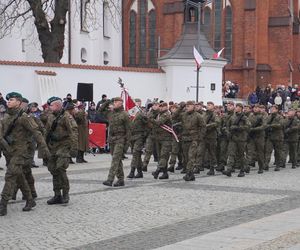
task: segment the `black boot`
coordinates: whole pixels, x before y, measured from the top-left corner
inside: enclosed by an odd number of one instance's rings
[[[69,193],[67,192],[63,192],[62,200],[62,204],[68,204],[70,199],[69,197]]]
[[[43,166],[47,166],[48,160],[47,159],[43,159]],[[71,160],[72,162],[72,159]]]
[[[241,170],[238,175],[238,177],[244,177],[245,176],[245,172]]]
[[[186,168],[183,168],[181,172],[179,173],[183,174],[186,174],[187,173]]]
[[[147,165],[143,165],[142,170],[143,172],[147,172]]]
[[[163,174],[158,178],[161,179],[169,179],[169,176],[166,168],[163,168]]]
[[[190,172],[186,173],[186,175],[182,178],[186,181],[195,181],[195,177],[193,172]]]
[[[278,166],[276,166],[274,170],[275,171],[280,171],[280,167]]]
[[[35,199],[37,198],[37,194],[36,191],[33,191],[32,194],[32,198]]]
[[[250,166],[246,166],[245,169],[244,169],[247,174],[251,173],[250,172]]]
[[[81,158],[83,163],[88,163],[84,158],[84,151],[80,151],[81,153]]]
[[[61,204],[62,204],[62,198],[61,194],[55,194],[55,196],[48,200],[47,203],[48,205]]]
[[[8,202],[3,199],[1,199],[0,204],[0,216],[5,216],[7,213],[7,204]]]
[[[103,185],[108,186],[112,186],[113,181],[107,180],[103,182]]]
[[[156,179],[157,179],[160,172],[160,168],[159,167],[153,172],[152,173],[152,174],[155,180]]]
[[[193,172],[195,174],[200,174],[200,166],[195,166]]]
[[[212,176],[215,175],[214,167],[210,167],[209,173],[208,171],[207,174],[208,176]]]
[[[69,160],[69,164],[75,164],[75,163],[70,156]],[[46,164],[46,166],[47,166],[47,165]]]
[[[113,186],[116,187],[125,186],[125,184],[124,180],[119,179],[116,183],[115,182]]]
[[[81,156],[81,151],[78,150],[77,156],[76,159],[76,163],[83,163],[82,154]]]
[[[27,212],[31,210],[32,208],[36,206],[36,202],[32,199],[33,200],[27,200],[26,203],[25,207],[22,209],[24,212]]]
[[[221,165],[217,166],[216,171],[221,172],[225,170],[225,169],[224,165],[219,164]]]
[[[137,174],[133,177],[136,178],[143,178],[143,174],[142,169],[140,166],[138,169],[137,167]]]
[[[131,170],[128,176],[126,177],[129,178],[131,179],[134,178],[135,168],[133,167],[131,167]]]
[[[176,170],[182,170],[183,169],[183,165],[178,163],[178,166],[177,164]]]
[[[224,170],[223,169],[222,174],[227,176],[230,177],[232,176],[232,170],[230,169],[226,170]]]
[[[174,166],[170,166],[167,170],[169,171],[167,172],[171,172],[174,173],[175,171],[175,170]]]

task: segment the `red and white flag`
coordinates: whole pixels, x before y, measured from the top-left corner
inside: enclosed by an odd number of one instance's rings
[[[213,57],[213,59],[217,59],[220,58],[220,57],[223,52],[225,48],[222,48],[219,52],[214,54]]]
[[[197,68],[200,68],[202,63],[204,62],[204,59],[203,58],[195,47],[195,45],[193,51],[195,60],[197,65]]]
[[[129,113],[130,117],[134,118],[139,110],[135,103],[130,96],[127,90],[128,89],[122,88],[121,97],[123,100],[125,112],[126,110]]]

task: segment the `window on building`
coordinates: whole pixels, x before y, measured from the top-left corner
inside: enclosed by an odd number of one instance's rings
[[[110,16],[109,5],[107,1],[104,1],[103,4],[103,36],[107,38],[110,38],[111,34],[110,33],[110,26],[111,26],[109,22],[110,20]]]
[[[214,34],[214,48],[217,52],[218,51],[221,49],[221,36],[222,18],[222,4],[223,0],[215,0],[215,17]]]
[[[156,29],[156,12],[153,10],[152,9],[149,13],[149,63],[152,65],[156,65],[157,54],[156,47],[156,37],[155,33]]]
[[[103,57],[104,63],[103,61],[104,65],[108,65],[109,64],[109,60],[108,53],[106,52],[103,53]]]
[[[136,65],[136,12],[133,10],[131,10],[130,15],[130,20],[129,37],[129,64],[132,65]]]
[[[82,48],[81,51],[81,61],[82,63],[86,63],[87,61],[87,52],[85,48]]]
[[[25,49],[26,45],[26,41],[27,40],[23,39],[21,41],[22,48],[22,52],[26,52]]]
[[[204,17],[203,20],[203,24],[201,26],[201,31],[204,32],[204,33],[206,37],[210,44],[211,42],[211,32],[210,34],[211,26],[211,11],[210,7],[205,7],[203,13]]]
[[[88,13],[90,5],[90,0],[81,0],[80,16],[81,18],[81,31],[88,32]]]
[[[225,49],[224,56],[230,63],[232,60],[232,10],[231,6],[227,6],[225,10],[225,20],[226,18],[225,25],[226,23],[225,30]]]
[[[147,38],[146,26],[147,16],[146,18],[147,12],[147,0],[140,0],[139,9],[139,20],[140,18],[139,31],[140,38],[139,45],[139,64],[144,65],[146,64],[146,49],[144,48],[148,47],[146,45]]]

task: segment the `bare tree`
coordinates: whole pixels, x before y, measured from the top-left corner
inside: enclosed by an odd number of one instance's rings
[[[76,8],[76,14],[80,13],[81,0],[0,0],[0,38],[9,34],[16,25],[18,25],[22,28],[27,21],[33,18],[35,26],[41,46],[42,55],[44,62],[51,63],[59,63],[62,57],[65,44],[65,31],[67,20],[67,14],[70,8],[70,3],[75,4]],[[109,6],[110,11],[112,18],[112,25],[116,26],[114,22],[115,17],[121,15],[120,6],[115,3],[119,1],[107,0],[89,0],[89,8],[88,13],[90,16],[90,20],[89,25],[96,28],[102,25],[100,23],[102,20],[97,11],[96,4],[107,2],[106,6]]]

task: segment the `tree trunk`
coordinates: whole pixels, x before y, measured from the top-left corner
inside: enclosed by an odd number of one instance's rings
[[[65,31],[66,19],[66,15],[69,9],[69,0],[55,0],[55,4],[54,17],[49,24],[46,18],[45,12],[43,11],[42,6],[41,0],[27,0],[32,10],[35,21],[35,25],[38,33],[40,44],[41,42],[42,55],[44,62],[49,63],[59,63],[63,55],[64,45]]]

